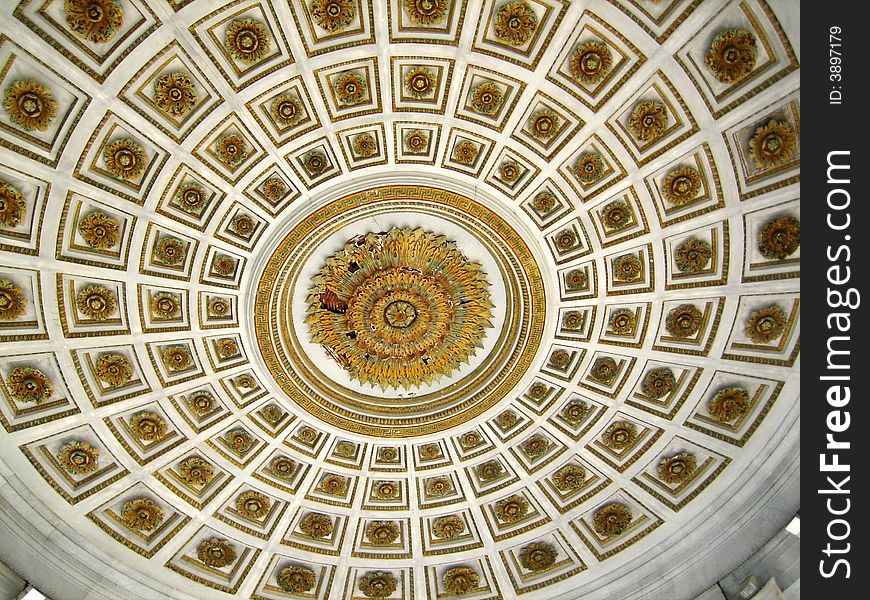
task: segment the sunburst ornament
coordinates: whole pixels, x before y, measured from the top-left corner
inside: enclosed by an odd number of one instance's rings
[[[73,31],[85,39],[95,43],[104,43],[110,41],[123,24],[123,9],[119,0],[65,0],[64,6],[67,23]]]
[[[404,0],[405,9],[411,22],[415,25],[428,27],[439,24],[445,17],[450,7],[451,0]]]
[[[471,357],[481,345],[486,329],[492,326],[489,284],[480,264],[468,260],[453,242],[422,229],[394,228],[385,233],[371,233],[349,240],[343,249],[332,255],[312,282],[307,321],[313,342],[322,344],[332,358],[356,380],[385,388],[409,388],[428,384],[452,373]]]
[[[176,72],[162,75],[155,81],[154,96],[154,102],[164,112],[174,117],[184,117],[193,109],[199,99],[197,91],[192,79],[184,73]]]
[[[284,94],[275,99],[271,105],[270,109],[270,113],[275,122],[283,128],[288,128],[293,127],[301,122],[305,115],[304,108],[301,102],[296,96],[289,94]]]
[[[143,173],[146,166],[146,157],[143,148],[135,140],[125,138],[112,142],[105,147],[103,153],[103,158],[107,171],[119,180],[134,181]]]
[[[11,228],[18,226],[23,220],[26,214],[26,201],[23,195],[17,188],[7,181],[0,179],[0,227]]]
[[[229,54],[235,59],[246,64],[251,64],[260,60],[268,54],[271,44],[268,32],[264,25],[251,19],[243,19],[231,22],[226,29],[224,43]]]
[[[606,44],[595,40],[586,42],[575,48],[569,60],[568,69],[574,79],[586,85],[594,85],[605,79],[613,64],[612,54]]]
[[[342,30],[352,23],[356,16],[357,12],[357,6],[355,0],[313,0],[309,5],[309,10],[313,20],[319,26],[331,33],[336,33]]]
[[[525,0],[516,0],[503,5],[496,11],[494,21],[494,30],[496,38],[502,42],[517,47],[522,47],[531,39],[537,27],[538,21],[536,13]]]
[[[52,95],[50,89],[42,85],[35,80],[17,80],[6,89],[3,108],[12,122],[27,131],[46,131],[57,115],[57,104]]]

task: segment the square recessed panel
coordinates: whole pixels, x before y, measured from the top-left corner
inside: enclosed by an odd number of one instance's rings
[[[279,214],[301,195],[298,187],[287,174],[276,165],[264,169],[245,189],[243,194],[273,217]]]
[[[381,112],[380,79],[377,57],[335,63],[314,71],[321,97],[326,106],[331,122]]]
[[[320,126],[320,121],[307,90],[301,77],[297,76],[279,83],[245,104],[249,111],[274,144],[280,146],[315,129]]]
[[[387,163],[388,158],[384,125],[380,124],[376,126],[366,125],[336,132],[344,158],[350,170],[354,170],[377,165],[383,165]]]
[[[25,269],[0,264],[0,284],[6,304],[4,320],[0,321],[0,342],[5,342],[49,339],[45,317],[45,310],[43,304],[42,282],[39,270]]]
[[[526,85],[522,81],[483,67],[469,65],[464,74],[455,114],[457,118],[478,124],[501,132],[514,109]]]
[[[702,4],[702,0],[670,0],[660,1],[638,0],[607,0],[634,21],[657,42],[661,44],[670,37],[674,30],[688,18],[696,8]]]
[[[522,115],[511,137],[546,160],[549,160],[567,144],[575,138],[584,122],[564,105],[546,94],[538,92]]]
[[[393,109],[397,112],[422,112],[444,114],[452,77],[455,60],[420,56],[392,56],[390,60],[392,80]]]
[[[744,241],[742,281],[747,282],[796,278],[800,276],[800,248],[799,243],[800,221],[800,199],[798,198],[757,210],[743,214]],[[784,239],[786,243],[777,243],[778,236]]]
[[[318,185],[339,175],[344,171],[337,159],[337,155],[327,138],[320,138],[307,145],[293,150],[290,154],[286,155],[285,159],[293,171],[308,189],[312,189]]]
[[[157,212],[178,222],[191,227],[200,231],[204,231],[210,219],[225,196],[224,191],[199,174],[199,170],[186,164],[182,164],[175,171],[163,192],[156,208]]]
[[[388,0],[388,9],[387,14],[389,26],[390,43],[405,42],[414,42],[432,44],[458,45],[465,17],[467,0],[457,0],[450,2],[434,2],[430,5],[426,5],[419,8],[415,5],[402,0]]]
[[[723,207],[725,202],[718,170],[710,146],[705,143],[655,171],[645,178],[646,187],[653,201],[659,221],[663,227],[699,216]]]
[[[434,165],[441,129],[440,125],[432,123],[397,121],[394,125],[394,154],[396,163],[417,163]]]
[[[266,155],[266,151],[253,134],[235,113],[231,113],[210,131],[197,145],[191,152],[229,184],[235,184]]]
[[[374,26],[374,3],[364,0],[350,0],[342,5],[338,14],[331,14],[326,2],[313,2],[309,0],[287,0],[293,18],[291,22],[295,27],[306,53],[309,58],[344,48],[366,45],[375,41]]]
[[[132,244],[132,238],[137,218],[114,203],[108,204],[71,191],[67,195],[62,214],[62,226],[57,238],[57,259],[87,265],[120,270],[126,269]]]
[[[570,4],[566,1],[558,0],[523,0],[519,2],[501,2],[497,0],[485,0],[482,4],[475,32],[472,50],[514,63],[533,71],[539,62]]]
[[[55,420],[80,413],[67,384],[56,355],[49,352],[22,354],[0,357],[0,392],[2,396],[0,403],[0,423],[8,433],[42,425]],[[38,384],[23,394],[20,388],[13,387],[18,381],[35,379],[39,381],[49,382],[50,387]],[[38,399],[34,407],[34,398]]]
[[[0,193],[5,198],[14,198],[19,207],[23,206],[23,211],[18,212],[18,216],[5,219],[4,224],[0,225],[0,250],[34,256],[38,253],[47,200],[51,190],[50,182],[9,166],[0,165]]]

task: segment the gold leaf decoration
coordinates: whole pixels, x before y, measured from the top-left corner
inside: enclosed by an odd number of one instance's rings
[[[662,459],[657,466],[657,471],[660,479],[666,483],[671,484],[682,483],[690,479],[697,467],[697,462],[694,456],[687,452],[680,452],[676,454]]]
[[[103,153],[103,159],[107,169],[115,178],[127,181],[134,181],[143,173],[146,166],[145,155],[144,151],[140,144],[129,138],[125,138],[107,144]]]
[[[235,168],[247,159],[249,155],[249,149],[244,138],[238,134],[232,133],[221,136],[215,144],[215,152],[219,160],[226,166],[230,168]]]
[[[400,534],[399,526],[393,521],[372,521],[366,529],[366,536],[370,543],[375,546],[386,546],[391,544],[399,538]]]
[[[57,457],[58,462],[68,471],[75,475],[85,475],[96,470],[100,452],[97,448],[84,441],[73,441],[63,445],[58,452]]]
[[[22,289],[10,280],[4,278],[0,278],[0,321],[12,321],[25,314],[25,309],[27,301],[23,294]]]
[[[53,386],[50,379],[39,369],[31,367],[15,367],[7,376],[6,383],[12,397],[18,402],[39,404],[51,397],[53,390]]]
[[[381,571],[369,571],[360,578],[358,585],[359,590],[366,596],[370,598],[385,598],[393,594],[397,588],[397,581],[395,577],[391,572]]]
[[[26,200],[19,190],[10,183],[0,178],[0,227],[11,228],[18,226],[23,220],[26,214]]]
[[[775,304],[752,312],[747,320],[745,324],[745,333],[754,343],[767,343],[775,340],[782,336],[784,332],[788,317],[784,310]]]
[[[642,142],[651,142],[661,137],[666,132],[668,121],[668,114],[666,106],[660,102],[650,101],[645,101],[636,106],[629,117],[628,124],[629,131],[638,140]]]
[[[444,589],[448,595],[461,596],[468,594],[477,588],[480,582],[480,577],[476,571],[471,567],[453,567],[444,572],[442,579],[442,584]]]
[[[595,152],[585,152],[579,156],[574,168],[574,172],[580,181],[585,185],[589,185],[600,179],[604,172],[605,165],[600,155]]]
[[[275,99],[270,106],[270,113],[276,124],[283,128],[288,128],[293,127],[301,122],[305,115],[305,110],[300,100],[295,96],[291,94],[284,94]],[[264,184],[264,192],[266,185]]]
[[[691,304],[683,304],[669,311],[665,323],[665,327],[668,333],[675,338],[684,339],[690,338],[699,332],[703,318],[703,314],[698,308]]]
[[[494,31],[497,39],[512,46],[521,47],[529,41],[536,30],[538,21],[536,13],[525,0],[519,0],[505,3],[496,11],[494,21]]]
[[[86,244],[91,247],[97,249],[106,249],[111,248],[118,244],[120,233],[120,226],[117,220],[101,211],[97,210],[89,213],[82,218],[79,223],[79,230]]]
[[[365,101],[368,91],[368,87],[365,79],[355,72],[349,71],[339,75],[333,86],[338,102],[343,105],[352,106]]]
[[[214,476],[214,469],[212,465],[205,460],[199,457],[190,457],[180,462],[177,471],[180,479],[189,485],[194,486],[203,486],[209,483]]]
[[[404,88],[407,93],[413,97],[418,98],[425,98],[432,95],[437,85],[437,78],[431,70],[425,67],[417,66],[408,70],[404,78]]]
[[[261,519],[267,515],[271,506],[271,500],[265,495],[256,491],[250,490],[241,494],[236,498],[235,505],[236,510],[245,518],[252,520],[257,520]]]
[[[712,258],[712,248],[707,241],[694,237],[685,240],[678,245],[675,251],[675,261],[678,269],[682,272],[688,274],[695,274],[700,272],[705,268]]]
[[[800,220],[795,217],[788,216],[769,221],[763,226],[759,236],[758,249],[765,258],[776,260],[783,260],[798,250],[800,243]]]
[[[435,519],[432,523],[432,531],[437,538],[444,539],[454,539],[464,533],[466,529],[465,523],[462,518],[456,515],[448,515]]]
[[[64,5],[66,22],[73,31],[85,39],[94,43],[102,44],[111,40],[123,24],[123,9],[119,0],[65,0]]]
[[[406,11],[411,22],[415,25],[427,27],[440,23],[445,17],[450,7],[452,0],[403,0]]]
[[[676,386],[676,379],[672,370],[667,367],[652,369],[644,377],[641,384],[641,391],[647,396],[657,399],[667,396]]]
[[[749,409],[750,403],[749,393],[745,388],[737,386],[730,386],[719,390],[708,403],[707,408],[711,416],[718,421],[724,424],[730,423],[745,415]]]
[[[190,113],[198,101],[198,94],[192,79],[184,73],[176,72],[162,75],[155,81],[154,102],[161,110],[174,117],[183,117]]]
[[[291,566],[282,568],[277,577],[278,586],[283,590],[289,593],[296,594],[301,594],[310,591],[315,587],[316,581],[316,574],[310,569],[306,567],[298,565]]]
[[[620,451],[632,446],[637,441],[638,437],[637,426],[633,423],[626,421],[617,421],[608,426],[608,427],[602,435],[601,439],[604,445],[613,450]]]
[[[300,522],[299,526],[301,530],[307,535],[314,538],[327,538],[332,535],[334,527],[332,519],[328,516],[320,513],[307,513]]]
[[[519,560],[521,565],[525,568],[532,571],[540,571],[548,568],[554,565],[558,554],[557,550],[552,544],[545,542],[532,543],[522,548],[519,554]]]
[[[515,523],[523,519],[529,513],[529,503],[523,496],[515,494],[496,502],[494,510],[498,519],[505,523]]]
[[[723,83],[730,84],[740,81],[755,68],[757,51],[755,37],[748,31],[740,29],[727,29],[718,33],[713,40],[705,56],[705,64],[716,79]]]
[[[785,163],[796,155],[797,149],[797,135],[789,123],[772,119],[765,125],[758,127],[749,142],[749,154],[758,169],[772,169]]]
[[[149,442],[158,440],[164,437],[167,431],[167,426],[166,422],[161,416],[154,412],[141,412],[133,416],[130,421],[130,429],[134,437],[140,440]]]
[[[690,166],[680,166],[668,172],[663,181],[661,190],[663,198],[675,207],[679,207],[687,204],[696,198],[701,190],[702,183],[701,174],[694,168]]]
[[[197,557],[203,563],[211,567],[218,568],[223,568],[233,563],[236,559],[237,553],[235,548],[228,540],[220,538],[211,538],[201,542],[197,549]]]
[[[558,490],[565,492],[581,488],[586,479],[586,473],[585,469],[577,465],[571,464],[567,464],[556,471],[553,475],[553,482]]]
[[[226,29],[224,41],[226,49],[233,58],[245,64],[252,64],[260,60],[268,54],[271,46],[269,35],[264,25],[252,19],[242,19],[231,22]]]
[[[593,526],[596,532],[603,537],[609,537],[618,535],[626,530],[630,524],[633,518],[631,510],[626,506],[620,503],[611,503],[599,509],[593,516]]]
[[[503,99],[503,94],[499,86],[491,82],[484,82],[477,86],[471,93],[471,105],[474,110],[485,115],[492,115],[496,113]]]
[[[121,512],[121,516],[124,523],[128,528],[143,531],[147,531],[152,530],[159,526],[164,520],[164,512],[162,508],[150,499],[142,497],[127,501],[123,506]]]
[[[313,0],[309,5],[309,11],[315,23],[324,29],[331,33],[336,33],[347,27],[355,18],[357,13],[357,8],[355,0]]]
[[[95,373],[98,379],[99,379],[111,387],[118,387],[130,381],[133,375],[133,368],[128,359],[124,354],[113,352],[100,354],[95,364]]]
[[[11,121],[26,131],[46,131],[52,121],[56,118],[57,110],[57,104],[49,88],[45,87],[35,80],[16,80],[5,90],[4,109]]]
[[[597,41],[588,41],[575,48],[569,60],[568,69],[574,79],[589,86],[600,82],[605,78],[612,67],[613,60],[611,51],[604,43]]]

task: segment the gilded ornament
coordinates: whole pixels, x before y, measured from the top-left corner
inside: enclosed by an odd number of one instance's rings
[[[465,450],[473,449],[483,443],[483,439],[476,431],[471,431],[464,434],[460,437],[460,443]]]
[[[103,159],[107,170],[118,179],[129,181],[134,181],[142,174],[147,164],[145,154],[141,145],[129,138],[123,138],[110,143],[105,148],[103,152]]]
[[[119,0],[65,0],[64,4],[66,21],[70,28],[86,40],[99,44],[108,42],[123,25],[123,9]]]
[[[771,169],[781,165],[795,156],[797,149],[797,137],[795,131],[788,122],[771,119],[766,125],[758,127],[749,143],[749,156],[753,158],[757,169]]]
[[[140,497],[129,501],[124,504],[121,511],[121,516],[124,523],[128,528],[143,531],[147,531],[152,530],[159,526],[164,520],[164,512],[162,508],[154,502],[148,498]]]
[[[579,156],[574,168],[574,172],[583,185],[590,185],[599,179],[603,175],[605,166],[601,156],[596,152],[585,152]]]
[[[224,277],[229,277],[234,274],[236,266],[236,260],[229,256],[222,254],[216,254],[212,262],[212,270],[217,274]]]
[[[331,537],[334,527],[332,519],[328,516],[324,514],[311,512],[306,514],[299,523],[299,527],[301,531],[310,537],[319,539]]]
[[[286,183],[280,177],[271,177],[262,184],[261,190],[264,196],[271,202],[276,202],[283,198],[287,194],[288,188]]]
[[[128,358],[124,354],[113,352],[100,354],[95,364],[95,373],[96,377],[111,387],[116,387],[124,384],[130,381],[133,375],[133,368]]]
[[[309,5],[309,11],[315,23],[322,28],[331,33],[336,33],[342,30],[352,23],[356,17],[357,11],[356,1],[352,0],[313,0]]]
[[[336,79],[333,86],[339,104],[352,106],[363,102],[366,98],[368,91],[368,87],[365,79],[355,72],[350,71],[340,74]]]
[[[366,529],[366,536],[370,543],[375,546],[386,546],[391,544],[399,538],[400,534],[399,526],[393,521],[372,521]]]
[[[671,204],[676,207],[684,206],[696,198],[701,191],[702,181],[701,175],[695,167],[687,166],[681,166],[669,171],[662,182],[661,192],[664,199]]]
[[[440,23],[445,17],[450,7],[452,0],[403,0],[406,11],[411,22],[415,25],[427,27]]]
[[[505,523],[515,523],[523,519],[529,513],[529,503],[523,496],[515,494],[501,500],[497,501],[494,508],[495,514],[499,520]]]
[[[541,192],[535,196],[531,203],[532,208],[541,215],[545,215],[554,209],[558,203],[554,195],[548,192]]]
[[[371,491],[374,498],[381,500],[389,500],[398,499],[400,496],[400,489],[396,482],[390,481],[377,481],[373,483]]]
[[[486,115],[494,115],[501,104],[503,98],[503,94],[499,86],[494,83],[488,81],[478,85],[471,93],[471,107],[479,113]]]
[[[321,479],[318,485],[318,490],[326,494],[335,496],[342,497],[347,493],[348,481],[345,477],[333,474],[329,474]]]
[[[251,64],[257,62],[269,53],[271,43],[269,35],[264,25],[252,19],[240,19],[230,23],[225,32],[224,43],[228,52],[234,59],[246,64]]]
[[[278,456],[273,458],[269,465],[269,469],[274,475],[280,479],[287,481],[291,480],[297,468],[297,462],[286,456]]]
[[[27,306],[27,300],[19,287],[7,279],[0,278],[0,321],[13,321],[24,314],[24,307]]]
[[[602,211],[601,215],[602,221],[605,227],[612,230],[619,230],[629,225],[632,220],[632,210],[625,202],[617,200],[606,205]]]
[[[179,314],[181,309],[181,302],[179,296],[175,294],[167,292],[159,292],[151,298],[150,307],[151,312],[154,317],[164,320],[173,318]]]
[[[156,261],[167,266],[176,266],[182,264],[186,256],[186,244],[179,239],[167,236],[159,239],[155,247],[153,256]]]
[[[4,109],[11,122],[27,131],[46,131],[52,121],[56,118],[57,110],[57,104],[52,95],[50,89],[42,85],[35,80],[16,80],[5,90]]]
[[[296,431],[294,435],[298,440],[307,445],[314,445],[318,438],[318,432],[314,429],[307,426],[303,426]]]
[[[101,211],[97,210],[89,213],[80,220],[78,228],[86,244],[91,247],[97,249],[107,249],[119,244],[120,228],[118,221],[112,217]]]
[[[533,137],[544,142],[548,141],[556,135],[560,129],[561,121],[560,117],[553,111],[546,108],[538,110],[531,115],[527,124],[527,128]]]
[[[276,581],[279,587],[286,592],[294,594],[301,594],[310,591],[315,587],[316,581],[316,575],[314,571],[306,567],[298,565],[294,565],[282,568],[277,576]]]
[[[166,347],[161,350],[161,360],[168,371],[173,372],[179,372],[184,371],[194,366],[194,360],[189,348],[182,345],[173,345]]]
[[[506,410],[499,414],[495,419],[496,424],[503,430],[507,430],[511,428],[516,424],[518,420],[518,416],[514,411],[510,410]]]
[[[88,285],[79,291],[76,297],[76,305],[79,312],[94,321],[106,321],[116,312],[117,304],[115,293],[108,288],[100,285]]]
[[[385,463],[394,463],[399,461],[399,456],[398,449],[393,447],[383,447],[378,449],[377,456],[378,462]]]
[[[228,446],[238,455],[243,455],[249,451],[255,444],[255,440],[251,434],[245,430],[240,428],[237,428],[230,431],[225,435],[224,439]]]
[[[570,364],[571,356],[565,349],[557,349],[551,353],[548,361],[549,365],[557,369],[564,370]]]
[[[634,137],[640,141],[645,142],[651,142],[661,137],[666,132],[668,121],[668,114],[666,106],[660,102],[650,101],[646,101],[637,105],[632,112],[628,120],[628,126],[629,130]]]
[[[271,500],[265,495],[256,491],[250,490],[241,494],[236,498],[235,505],[236,511],[245,518],[252,520],[257,520],[261,519],[267,515],[271,506]]]
[[[461,164],[468,166],[473,166],[479,153],[479,148],[477,144],[468,140],[464,140],[455,145],[452,155],[453,160]]]
[[[490,327],[491,307],[488,284],[479,264],[468,261],[454,243],[421,229],[393,229],[385,233],[368,233],[347,242],[344,248],[331,256],[313,281],[307,319],[313,341],[322,344],[352,377],[362,382],[383,387],[408,388],[431,382],[451,373],[477,351],[486,328]]]
[[[285,414],[283,410],[274,403],[270,403],[257,411],[263,419],[274,428],[279,423]]]
[[[504,4],[496,11],[494,21],[494,30],[496,38],[505,43],[517,47],[522,47],[530,40],[536,29],[538,21],[536,14],[529,4],[523,0],[516,0]]]
[[[270,106],[270,114],[277,125],[282,128],[290,128],[295,126],[301,122],[305,115],[305,110],[300,100],[295,96],[291,94],[284,94],[275,99]]]
[[[716,35],[705,56],[705,63],[708,69],[718,81],[728,84],[734,83],[742,79],[752,71],[756,63],[757,50],[755,37],[748,31],[740,29],[725,29]]]
[[[442,579],[442,585],[447,595],[461,596],[473,591],[479,586],[480,581],[480,577],[476,571],[470,567],[453,567],[444,572]]]
[[[578,399],[573,399],[561,409],[560,415],[564,420],[573,425],[577,425],[583,421],[589,413],[590,407],[585,401]]]
[[[502,181],[511,185],[519,179],[523,172],[522,167],[514,161],[510,160],[506,160],[499,165],[499,176]]]
[[[231,338],[223,338],[216,341],[215,347],[218,354],[221,358],[225,359],[237,356],[241,353],[237,341]]]
[[[534,382],[529,388],[527,392],[530,398],[537,401],[543,400],[549,392],[549,388],[544,384],[540,382]]]
[[[633,423],[626,421],[618,421],[609,425],[601,437],[602,444],[613,450],[620,451],[630,447],[637,441],[638,437],[637,426]]]
[[[558,233],[555,239],[557,249],[562,252],[570,250],[578,245],[578,239],[576,233],[571,229],[565,229]]]
[[[574,79],[586,85],[593,85],[603,81],[613,66],[612,53],[605,43],[597,41],[588,41],[575,48],[569,60],[568,69]]]
[[[247,238],[256,230],[257,222],[250,215],[239,213],[233,217],[230,223],[230,229],[239,236]]]
[[[207,415],[215,409],[217,403],[213,395],[207,391],[201,390],[190,395],[188,399],[188,406],[193,413],[200,417]]]
[[[180,479],[190,486],[203,486],[209,483],[214,476],[214,470],[213,466],[203,459],[198,457],[191,457],[181,461],[178,466],[177,471]]]
[[[580,269],[574,269],[565,274],[565,282],[566,288],[570,291],[580,290],[586,287],[587,281],[586,273]]]
[[[439,476],[437,477],[432,477],[425,480],[425,491],[427,496],[434,497],[439,497],[447,495],[455,490],[450,478],[445,476]]]
[[[381,571],[369,571],[362,576],[358,583],[359,590],[366,596],[372,598],[385,598],[393,594],[397,588],[397,581],[395,577],[391,572]]]
[[[355,443],[347,441],[340,441],[336,446],[334,451],[336,455],[346,458],[353,458],[356,453],[357,446]]]
[[[539,458],[547,453],[551,446],[550,440],[539,434],[535,434],[526,440],[520,445],[520,449],[527,458],[531,460]]]
[[[659,463],[657,469],[658,475],[661,480],[669,484],[682,483],[689,479],[696,470],[697,465],[695,456],[687,452],[681,452],[672,456],[663,458]]]
[[[26,200],[19,190],[10,183],[4,180],[0,179],[0,227],[7,228],[12,228],[18,226],[23,220],[26,214]]]
[[[313,178],[325,172],[330,166],[330,161],[324,152],[318,149],[317,150],[313,150],[305,154],[302,159],[302,164],[309,176]]]
[[[154,103],[163,111],[174,117],[184,117],[194,108],[199,98],[193,81],[188,75],[179,72],[163,74],[155,81]]]
[[[235,168],[248,158],[249,152],[244,138],[238,134],[231,133],[221,136],[215,144],[215,152],[219,160],[226,166],[230,168]]]
[[[432,460],[440,458],[442,455],[440,448],[437,444],[425,444],[422,446],[420,446],[419,451],[421,458],[425,460]]]
[[[532,571],[540,571],[551,567],[555,564],[558,552],[552,544],[545,542],[536,542],[528,545],[522,548],[519,554],[519,560],[521,565],[526,569]]]
[[[619,281],[630,282],[640,279],[642,273],[643,267],[641,260],[636,255],[630,254],[619,256],[613,263],[614,271],[613,275],[615,279]]]
[[[767,343],[775,340],[782,336],[785,331],[788,316],[782,308],[776,305],[772,305],[755,311],[753,311],[750,315],[745,324],[745,334],[755,343]]]
[[[6,383],[11,395],[16,401],[24,403],[34,403],[39,404],[50,398],[53,392],[53,386],[49,378],[38,369],[31,367],[16,367],[7,376]]]
[[[203,211],[208,201],[208,197],[205,189],[198,183],[191,181],[187,181],[178,187],[174,196],[175,204],[188,214],[198,215]]]
[[[203,563],[214,568],[223,568],[233,563],[236,559],[237,553],[235,548],[228,540],[220,538],[213,538],[202,541],[197,548],[197,557]]]
[[[561,325],[563,329],[571,331],[576,331],[581,329],[585,323],[586,313],[580,311],[572,310],[564,313]]]
[[[618,373],[618,365],[614,359],[609,357],[601,357],[594,362],[590,371],[590,377],[595,380],[606,385],[612,384]]]
[[[436,518],[432,523],[432,531],[437,538],[442,539],[454,539],[464,533],[466,529],[465,523],[463,519],[456,515],[449,515]]]
[[[698,308],[691,304],[683,304],[669,311],[665,323],[665,327],[668,333],[675,338],[684,339],[690,338],[699,332],[702,324],[703,314]]]
[[[210,299],[207,304],[207,310],[210,317],[222,317],[227,315],[230,310],[230,305],[226,299],[218,297]]]
[[[621,534],[628,528],[631,523],[633,516],[631,510],[625,505],[618,503],[611,503],[599,509],[593,516],[593,527],[598,534],[603,537],[609,537]]]
[[[363,158],[368,158],[377,154],[378,148],[377,140],[370,134],[364,133],[357,136],[353,139],[353,150],[356,156]]]
[[[167,425],[165,420],[159,414],[152,412],[140,412],[131,418],[129,427],[132,435],[139,440],[149,442],[159,440],[165,436],[167,431]]]
[[[696,274],[702,271],[710,261],[712,257],[712,249],[710,245],[707,241],[697,238],[692,237],[685,240],[676,247],[675,254],[675,261],[678,269],[682,272],[689,274]]]
[[[800,244],[800,220],[795,217],[788,216],[769,221],[763,226],[759,236],[758,249],[764,257],[773,260],[782,260],[796,252]]]
[[[552,477],[553,482],[557,489],[563,492],[573,491],[581,488],[586,480],[586,472],[584,468],[578,465],[572,464],[566,464],[554,473]]]
[[[667,367],[663,367],[650,370],[644,377],[641,383],[641,390],[643,394],[649,397],[657,399],[663,398],[672,392],[675,388],[677,384],[675,375],[671,369]]]
[[[634,311],[630,309],[625,308],[613,311],[610,316],[609,322],[609,326],[612,332],[617,335],[634,335],[637,325],[637,319]]]
[[[66,470],[75,475],[85,475],[96,470],[100,452],[97,448],[84,441],[75,441],[64,444],[57,453],[57,460]]]
[[[410,130],[405,133],[403,137],[403,144],[406,151],[410,154],[425,154],[428,150],[428,142],[429,138],[428,133],[420,130]]]
[[[430,69],[420,66],[416,66],[409,69],[406,73],[404,79],[404,88],[407,94],[418,99],[426,98],[432,96],[435,92],[438,81],[436,76]]]

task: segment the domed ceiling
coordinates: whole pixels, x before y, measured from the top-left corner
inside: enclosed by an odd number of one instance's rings
[[[354,598],[691,598],[733,567],[794,513],[799,415],[800,127],[798,8],[792,2],[669,0],[214,0],[21,0],[0,7],[0,425],[2,558],[54,598]]]

